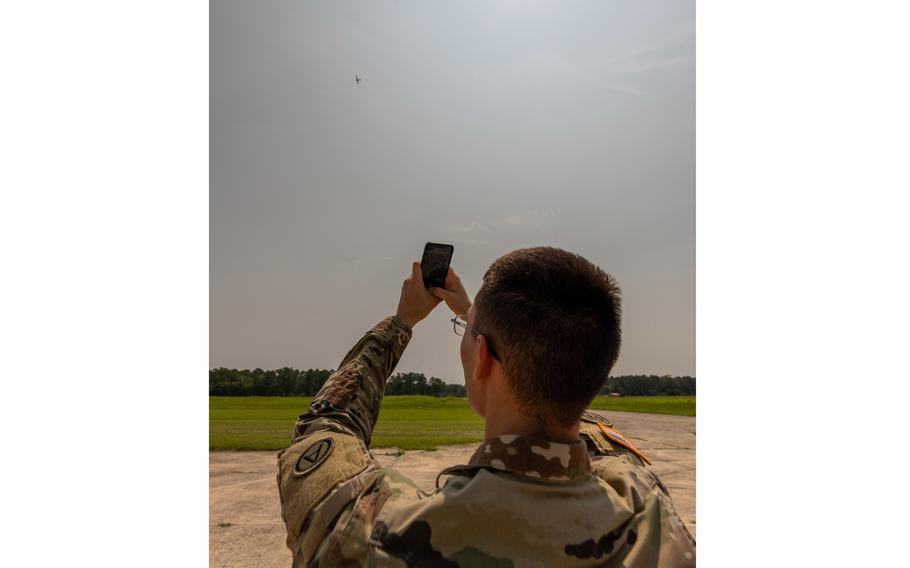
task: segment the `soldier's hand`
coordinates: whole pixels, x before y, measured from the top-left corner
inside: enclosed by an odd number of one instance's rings
[[[414,262],[412,266],[412,273],[402,284],[401,294],[396,315],[411,328],[417,323],[423,319],[440,303],[441,299],[430,294],[424,286],[420,263]]]
[[[457,315],[463,316],[467,313],[472,304],[472,302],[459,277],[450,266],[445,281],[445,289],[434,287],[428,290],[434,296],[445,301],[447,306]]]

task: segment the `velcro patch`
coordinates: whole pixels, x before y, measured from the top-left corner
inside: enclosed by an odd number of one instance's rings
[[[288,529],[288,547],[297,551],[300,534],[305,531],[304,524],[311,511],[330,494],[337,485],[364,471],[370,462],[369,452],[357,437],[330,431],[317,431],[291,445],[279,458],[279,473],[278,477],[283,517]]]
[[[602,423],[598,423],[598,426],[601,431],[610,441],[626,448],[640,458],[648,465],[652,465],[652,462],[640,452],[634,444],[613,428],[609,427]]]

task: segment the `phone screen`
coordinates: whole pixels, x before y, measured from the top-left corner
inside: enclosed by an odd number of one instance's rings
[[[427,242],[425,247],[421,263],[421,267],[425,288],[436,287],[445,288],[445,280],[453,253],[454,249],[452,245]]]

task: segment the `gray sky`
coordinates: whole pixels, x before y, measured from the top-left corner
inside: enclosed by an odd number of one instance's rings
[[[333,368],[365,330],[396,309],[401,282],[428,241],[454,244],[453,265],[473,295],[487,266],[502,253],[524,246],[551,245],[579,253],[616,277],[624,292],[623,347],[614,373],[695,374],[695,2],[553,2],[523,1],[429,2],[329,2],[221,0],[211,3],[210,365],[242,368]],[[462,384],[463,376],[448,310],[443,304],[420,324],[396,371],[417,371]]]

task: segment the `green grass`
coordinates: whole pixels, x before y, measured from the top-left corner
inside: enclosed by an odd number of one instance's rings
[[[474,414],[465,399],[418,396],[386,396],[384,400],[373,438],[372,447],[396,447],[407,450],[419,449],[432,450],[437,446],[481,442],[483,432],[483,420]],[[289,443],[296,418],[307,410],[311,397],[210,397],[210,450],[277,450],[285,448]],[[695,416],[695,397],[597,397],[591,407],[599,409]]]
[[[691,416],[696,416],[696,396],[638,396],[620,397],[598,396],[592,403],[590,408],[600,410],[611,410],[618,411]]]

